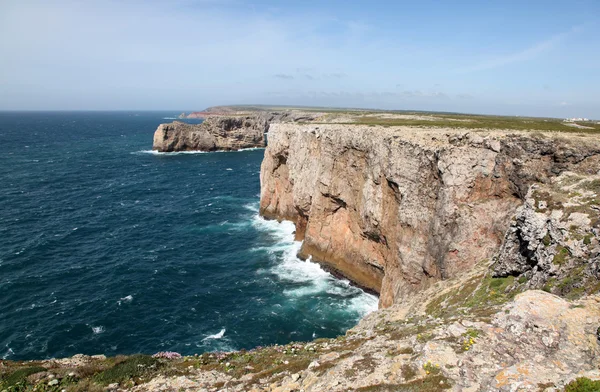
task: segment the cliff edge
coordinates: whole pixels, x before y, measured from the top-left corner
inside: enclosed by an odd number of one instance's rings
[[[600,165],[600,145],[594,137],[571,135],[566,139],[557,134],[508,131],[472,131],[460,129],[367,126],[335,124],[272,124],[269,133],[269,142],[261,170],[261,196],[260,213],[267,218],[292,220],[297,225],[296,238],[303,241],[300,256],[319,262],[362,286],[380,293],[380,307],[388,307],[440,280],[454,277],[470,269],[478,262],[491,258],[499,249],[514,212],[522,203],[532,183],[545,183],[567,169],[583,173],[595,173]]]

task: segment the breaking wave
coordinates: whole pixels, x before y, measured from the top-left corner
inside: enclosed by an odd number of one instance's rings
[[[317,298],[328,306],[334,306],[343,310],[361,317],[377,309],[378,303],[377,296],[367,293],[361,289],[350,284],[348,280],[335,278],[331,273],[326,271],[318,264],[309,259],[305,260],[300,259],[297,255],[303,243],[294,240],[295,225],[291,222],[287,221],[278,222],[274,220],[267,220],[255,214],[253,224],[256,229],[267,233],[275,239],[275,243],[270,246],[255,248],[254,251],[265,251],[274,262],[268,272],[274,274],[287,288],[282,292],[291,301]]]
[[[219,332],[215,334],[209,335],[202,339],[202,341],[217,339],[221,339],[225,335],[226,329],[224,328],[219,331]]]

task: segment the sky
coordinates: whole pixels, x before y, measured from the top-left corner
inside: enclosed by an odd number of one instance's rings
[[[350,107],[558,117],[584,117],[600,119],[600,0],[540,1],[449,1],[346,1],[144,0],[0,0],[0,110],[200,110],[213,105],[254,104]]]

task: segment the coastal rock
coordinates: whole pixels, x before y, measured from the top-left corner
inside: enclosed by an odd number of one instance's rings
[[[265,147],[266,143],[265,135],[269,124],[266,116],[257,115],[237,116],[229,117],[217,116],[208,118],[200,124],[189,124],[177,121],[169,124],[161,124],[154,133],[153,150],[163,152],[186,151],[202,151],[235,150],[246,148]]]
[[[514,220],[507,232],[502,246],[492,268],[496,277],[516,276],[530,288],[543,289],[568,298],[573,298],[598,291],[600,274],[600,176],[566,172],[546,183],[532,185],[525,199],[525,203],[518,210]]]
[[[276,123],[269,128],[269,142],[261,169],[261,198],[260,213],[267,218],[292,220],[296,225],[296,240],[304,240],[299,255],[314,260],[366,288],[380,293],[380,306],[387,307],[439,280],[456,276],[484,259],[490,259],[499,249],[512,216],[534,182],[545,182],[560,173],[574,167],[583,172],[594,170],[599,161],[600,147],[596,141],[574,136],[568,140],[521,132],[480,132],[476,135],[459,129],[364,126],[333,124],[300,124]]]

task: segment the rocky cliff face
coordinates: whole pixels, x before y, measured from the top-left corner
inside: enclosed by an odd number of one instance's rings
[[[565,172],[546,184],[533,184],[526,197],[524,205],[520,207],[507,233],[503,244],[493,266],[494,275],[498,277],[517,276],[530,288],[542,289],[569,298],[577,298],[600,290],[600,175],[587,175]]]
[[[264,134],[268,129],[269,123],[266,116],[256,115],[246,116],[218,116],[207,118],[202,124],[188,124],[176,121],[169,124],[161,124],[154,133],[153,150],[164,152],[200,150],[199,151],[234,150],[245,148],[264,147],[266,143]]]
[[[247,148],[265,147],[267,142],[265,134],[269,129],[270,124],[281,122],[300,122],[311,121],[320,116],[319,112],[304,112],[298,110],[239,112],[224,108],[210,108],[203,112],[195,112],[188,115],[182,114],[179,118],[203,118],[204,122],[200,124],[189,124],[177,121],[167,124],[161,124],[155,132],[153,142],[153,150],[164,152],[189,151],[201,151],[236,150]]]
[[[458,275],[480,261],[491,258],[500,246],[513,215],[534,182],[544,182],[568,169],[589,172],[597,170],[600,148],[595,139],[573,136],[566,140],[549,135],[511,132],[470,132],[458,130],[323,124],[319,125],[273,124],[269,131],[269,141],[261,171],[261,214],[268,218],[293,220],[297,225],[296,238],[304,241],[300,253],[304,257],[310,257],[367,288],[380,292],[380,306],[387,307],[416,291],[429,287],[433,282]]]

